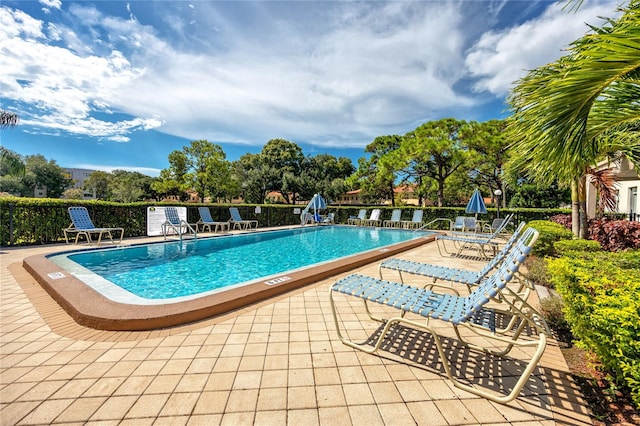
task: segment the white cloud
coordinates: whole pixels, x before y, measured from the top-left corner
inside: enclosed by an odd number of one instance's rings
[[[319,144],[344,144],[344,134],[359,135],[350,145],[363,146],[382,133],[406,131],[404,124],[442,107],[468,107],[474,104],[473,100],[454,91],[452,87],[463,72],[462,42],[459,11],[455,6],[439,3],[415,9],[415,5],[395,2],[382,9],[354,10],[352,14],[325,15],[327,30],[306,36],[279,22],[278,44],[272,44],[272,33],[263,40],[247,35],[227,22],[219,22],[228,44],[227,51],[194,53],[168,50],[147,49],[144,62],[148,65],[144,77],[133,82],[121,99],[133,114],[156,114],[167,119],[163,130],[183,137],[260,144],[273,137],[284,137]],[[146,98],[153,92],[153,102],[133,101]]]
[[[42,28],[42,22],[19,10],[14,11],[8,8],[0,7],[0,33],[3,37],[0,40],[3,44],[8,42],[8,40],[20,37],[25,40],[31,40],[43,37]]]
[[[564,10],[556,4],[550,4],[544,13],[536,19],[500,32],[488,31],[470,50],[466,59],[466,66],[470,75],[479,78],[473,88],[478,91],[487,91],[499,96],[505,96],[514,82],[525,76],[528,71],[554,61],[563,55],[571,42],[583,36],[589,29],[585,23],[598,26],[602,24],[600,17],[613,17],[616,4],[612,2],[594,4],[587,2],[575,13]]]
[[[109,55],[102,57],[92,55],[82,56],[69,49],[52,45],[41,30],[43,24],[19,12],[13,13],[7,8],[0,8],[0,40],[0,50],[13,51],[13,55],[0,55],[0,68],[8,78],[3,80],[3,96],[30,107],[30,113],[26,115],[21,114],[22,123],[84,135],[123,141],[127,134],[137,129],[147,129],[162,126],[162,121],[156,118],[137,118],[130,120],[111,122],[98,119],[92,116],[97,112],[109,112],[120,89],[139,77],[144,71],[132,66],[120,52],[112,51]],[[50,26],[53,41],[59,40],[60,34],[71,31],[56,26],[54,32]]]
[[[43,5],[44,5],[43,11],[45,11],[45,13],[49,13],[49,9],[61,9],[62,4],[62,0],[39,0],[39,2]]]
[[[593,23],[595,15],[611,15],[613,4],[584,5],[578,14],[569,14],[553,3],[539,19],[499,32],[486,32],[467,53],[469,28],[465,28],[471,2],[431,2],[282,2],[197,2],[197,8],[182,2],[144,2],[122,4],[126,18],[104,15],[98,6],[75,3],[69,5],[67,21],[42,22],[19,11],[0,6],[0,48],[13,54],[0,56],[0,67],[3,71],[3,97],[23,105],[28,115],[21,114],[22,122],[47,129],[97,137],[106,141],[127,142],[133,132],[157,128],[183,138],[260,145],[275,137],[324,146],[363,146],[379,135],[405,132],[422,122],[458,111],[471,111],[486,101],[488,92],[501,99],[513,81],[524,75],[524,69],[534,68],[560,56],[560,49],[586,31],[584,20]],[[494,19],[505,6],[505,0],[489,1],[485,12]],[[456,85],[476,77],[475,89],[486,93],[460,93]]]
[[[416,4],[393,2],[382,7],[377,4],[353,5],[340,3],[337,10],[327,10],[323,17],[329,20],[312,35],[305,34],[303,25],[273,15],[264,17],[274,24],[268,29],[280,31],[266,36],[254,34],[215,13],[209,18],[204,11],[198,14],[199,20],[213,19],[222,32],[222,50],[194,52],[175,48],[158,36],[154,28],[140,24],[133,14],[127,20],[103,15],[93,6],[71,5],[70,10],[77,25],[75,31],[60,24],[49,26],[49,37],[33,30],[33,36],[27,39],[3,30],[20,54],[13,58],[0,59],[0,65],[10,78],[3,96],[38,108],[39,113],[23,121],[46,127],[119,140],[138,126],[127,121],[112,123],[96,119],[95,111],[123,112],[138,117],[160,117],[152,121],[141,119],[150,127],[164,124],[163,131],[183,137],[262,145],[268,138],[281,137],[321,144],[344,144],[344,134],[357,136],[347,144],[362,146],[380,133],[405,132],[404,124],[445,105],[451,108],[470,106],[474,101],[455,92],[451,87],[461,74],[463,60],[459,10],[451,4]],[[67,47],[51,46],[52,40],[63,40]],[[99,33],[103,35],[91,43],[88,37]],[[86,27],[86,34],[77,33],[80,26]],[[11,28],[21,27],[14,17]],[[32,19],[34,29],[43,24]],[[174,29],[183,28],[175,18]],[[2,15],[12,15],[4,7]]]

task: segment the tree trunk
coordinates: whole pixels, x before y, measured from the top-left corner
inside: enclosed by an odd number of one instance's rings
[[[574,180],[571,185],[572,215],[572,231],[577,238],[580,234],[580,213],[579,190],[579,184],[578,180]]]
[[[501,196],[502,208],[505,209],[507,208],[507,197],[506,184],[503,182],[502,181],[501,188],[502,194]]]
[[[394,208],[395,206],[395,200],[394,185],[392,181],[390,184],[390,190],[391,204]]]
[[[587,181],[587,176],[583,175],[580,179],[579,188],[578,186],[579,199],[580,213],[579,217],[580,223],[580,230],[578,238],[583,239],[588,239],[588,227],[587,208],[586,203]]]
[[[440,180],[438,182],[438,207],[443,207],[444,203],[444,181]]]

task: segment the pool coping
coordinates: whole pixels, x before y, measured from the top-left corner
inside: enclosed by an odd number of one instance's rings
[[[274,284],[263,282],[257,282],[191,300],[161,305],[126,304],[113,301],[105,297],[80,280],[61,271],[60,267],[48,259],[46,255],[39,255],[28,257],[23,260],[23,266],[61,307],[78,323],[84,326],[100,330],[123,331],[138,331],[159,329],[183,325],[229,312],[327,278],[345,272],[422,245],[434,241],[438,233],[351,256],[273,277],[269,281],[277,280],[281,276],[287,276],[287,280]]]

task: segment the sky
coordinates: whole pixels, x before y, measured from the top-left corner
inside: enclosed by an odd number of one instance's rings
[[[484,121],[508,117],[507,97],[515,82],[531,70],[560,58],[569,44],[589,31],[588,25],[602,26],[602,17],[615,17],[619,1],[585,1],[577,12],[569,12],[556,2],[528,0],[348,1],[63,1],[59,0],[19,1],[3,0],[0,4],[0,108],[19,114],[19,126],[0,131],[0,144],[23,155],[41,154],[62,166],[103,170],[125,169],[155,176],[168,165],[168,153],[203,139],[221,145],[230,162],[249,152],[258,153],[269,139],[282,138],[300,145],[306,156],[324,153],[356,159],[365,156],[364,147],[380,135],[404,134],[429,121],[451,117],[462,120]]]

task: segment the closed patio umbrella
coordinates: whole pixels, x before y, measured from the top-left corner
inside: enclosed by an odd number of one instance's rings
[[[484,202],[483,198],[478,188],[476,188],[471,197],[466,207],[465,212],[467,213],[482,214],[486,214],[487,212],[486,206]]]

